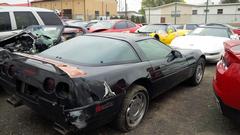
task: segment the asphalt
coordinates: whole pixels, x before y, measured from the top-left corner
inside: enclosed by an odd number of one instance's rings
[[[215,65],[207,65],[204,78],[201,84],[197,87],[193,87],[183,84],[162,95],[151,101],[150,106],[148,112],[145,117],[141,124],[134,130],[130,132],[126,133],[122,133],[117,130],[113,129],[110,125],[106,125],[100,128],[91,131],[86,133],[88,135],[154,135],[240,135],[240,125],[224,117],[219,111],[216,105],[213,92],[211,83],[213,76],[215,72]],[[8,95],[0,91],[0,135],[60,135],[52,129],[52,123],[38,115],[30,109],[24,106],[18,108],[14,108],[5,102]]]

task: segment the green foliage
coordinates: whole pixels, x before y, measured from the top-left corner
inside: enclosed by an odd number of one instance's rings
[[[240,1],[238,0],[223,0],[220,2],[225,3],[238,3]]]
[[[142,0],[142,5],[143,9],[145,7],[153,7],[160,6],[166,4],[168,4],[174,2],[184,2],[184,0]]]

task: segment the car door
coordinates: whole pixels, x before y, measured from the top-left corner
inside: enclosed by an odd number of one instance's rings
[[[126,21],[119,21],[121,22],[117,22],[114,26],[112,32],[129,32],[129,30],[128,25]]]
[[[175,86],[187,78],[188,72],[186,72],[186,68],[188,64],[185,58],[177,51],[175,51],[171,48],[164,44],[153,39],[145,39],[147,40],[142,40],[137,42],[137,43],[142,51],[147,60],[149,61],[152,67],[148,69],[148,71],[150,75],[151,81],[153,85],[153,91],[154,95],[157,95]]]
[[[0,12],[0,40],[1,40],[14,34],[12,30],[12,27],[11,20],[9,12]]]

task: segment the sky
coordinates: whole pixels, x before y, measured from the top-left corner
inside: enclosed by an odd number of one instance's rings
[[[137,11],[141,8],[141,1],[143,0],[127,0],[128,6],[128,10],[132,10]],[[4,2],[9,3],[27,3],[27,0],[0,0],[0,3],[6,3]],[[192,4],[198,4],[206,2],[206,0],[185,0],[187,3]],[[119,0],[123,2],[121,2],[121,8],[122,6],[121,10],[124,10],[124,0]],[[221,0],[210,0],[213,2],[218,2]]]

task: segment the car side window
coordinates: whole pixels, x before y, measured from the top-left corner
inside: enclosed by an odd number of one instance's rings
[[[120,22],[119,22],[115,25],[115,29],[127,29],[128,27],[127,23],[124,21]]]
[[[34,25],[39,25],[39,24],[34,15],[30,12],[14,12],[15,20],[16,18],[17,29],[23,29],[29,26]]]
[[[39,16],[40,16],[43,21],[45,25],[62,25],[62,23],[59,17],[53,12],[37,12]]]
[[[156,40],[152,39],[148,39],[146,40],[142,40],[137,42],[137,43],[143,52],[144,54],[148,59],[148,60],[152,60],[163,59],[165,58],[171,53],[172,49],[164,44]]]
[[[0,12],[0,32],[9,31],[12,29],[11,26],[11,22],[10,17],[8,12]]]
[[[131,22],[127,22],[128,26],[128,28],[132,28],[137,26],[135,24]]]

